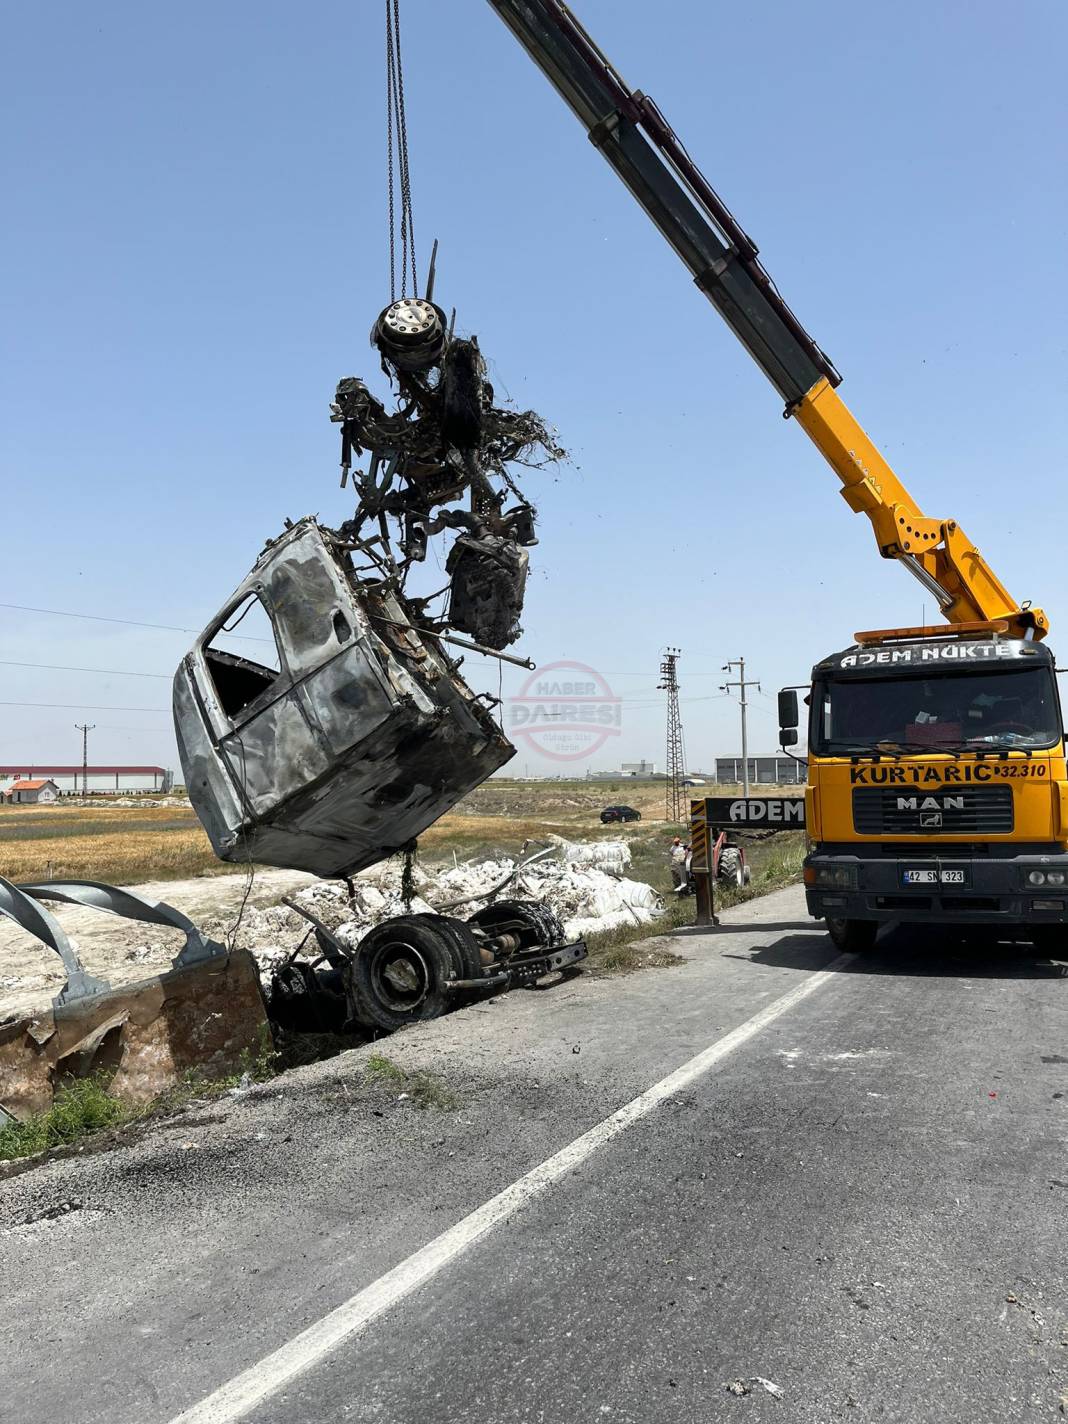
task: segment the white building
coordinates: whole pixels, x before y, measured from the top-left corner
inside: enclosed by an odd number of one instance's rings
[[[58,786],[51,779],[20,779],[0,791],[4,800],[10,804],[51,804],[58,801],[60,794]]]
[[[0,765],[0,792],[8,788],[7,778],[18,780],[50,778],[62,795],[81,794],[83,788],[90,794],[126,795],[144,793],[167,793],[173,785],[173,772],[160,766],[128,765],[94,765],[24,764]]]

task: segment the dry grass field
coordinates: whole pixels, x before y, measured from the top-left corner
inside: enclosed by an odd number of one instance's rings
[[[0,807],[0,874],[9,879],[22,882],[52,879],[90,879],[126,884],[152,879],[173,879],[228,870],[214,858],[209,842],[191,808],[180,806],[166,807],[70,806],[61,804],[54,807]]]
[[[101,799],[99,804],[0,808],[0,875],[21,882],[54,879],[90,879],[126,884],[240,872],[244,867],[219,863],[192,809],[182,805],[113,806]],[[502,852],[515,855],[526,840],[537,841],[552,833],[571,839],[626,838],[635,856],[635,873],[667,889],[666,845],[672,835],[686,830],[665,820],[663,783],[650,782],[535,782],[495,779],[476,790],[420,838],[420,854],[430,862]],[[643,812],[640,823],[602,826],[598,816],[604,805],[628,804]],[[754,858],[762,862],[767,856],[757,848]]]

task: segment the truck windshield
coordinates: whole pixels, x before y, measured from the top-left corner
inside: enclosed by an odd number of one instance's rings
[[[871,751],[980,750],[1025,750],[1051,747],[1060,739],[1059,704],[1050,668],[1035,667],[1019,671],[945,673],[923,678],[905,676],[872,678],[829,679],[816,684],[813,698],[812,749],[816,754],[837,755]]]

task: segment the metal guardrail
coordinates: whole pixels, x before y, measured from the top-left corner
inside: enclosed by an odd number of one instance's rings
[[[38,902],[43,900],[105,911],[123,918],[180,930],[185,934],[185,943],[172,962],[172,968],[183,968],[226,953],[225,947],[206,937],[183,913],[163,902],[151,902],[129,890],[99,882],[77,880],[17,885],[0,876],[0,913],[11,919],[60,956],[67,974],[67,983],[53,1001],[57,1008],[84,998],[109,992],[111,985],[86,971],[69,939],[54,916]]]

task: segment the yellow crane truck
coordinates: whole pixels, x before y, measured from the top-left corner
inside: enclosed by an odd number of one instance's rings
[[[870,948],[883,921],[1002,926],[1006,932],[1057,942],[1068,917],[1068,785],[1054,657],[1042,642],[1049,626],[1043,611],[1013,598],[957,522],[926,517],[837,393],[840,375],[785,303],[758,259],[758,249],[717,195],[649,96],[631,90],[561,0],[488,0],[578,117],[592,142],[638,201],[785,401],[784,416],[799,423],[837,475],[850,508],[869,517],[881,557],[898,560],[924,587],[950,625],[857,633],[853,645],[818,662],[811,676],[805,821],[811,847],[803,869],[809,912],[825,921],[835,944],[852,951]],[[783,747],[797,745],[799,716],[796,689],[779,694]]]

